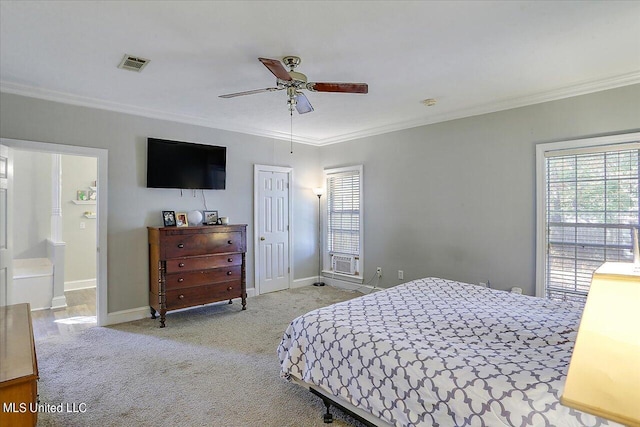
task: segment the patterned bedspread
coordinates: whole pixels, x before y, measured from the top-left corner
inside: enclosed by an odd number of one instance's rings
[[[394,426],[593,426],[617,424],[565,407],[559,403],[582,310],[582,306],[565,304],[438,278],[425,278],[310,312],[295,319],[287,329],[278,349],[283,378],[294,376],[350,403]]]

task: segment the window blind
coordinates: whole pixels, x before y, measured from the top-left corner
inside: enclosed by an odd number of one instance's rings
[[[546,159],[546,263],[545,286],[547,297],[552,299],[584,301],[588,292],[593,272],[605,261],[631,261],[633,257],[632,250],[632,229],[640,224],[639,186],[640,182],[639,164],[640,160],[640,149],[605,148],[598,151],[592,149],[581,152],[555,153]]]
[[[327,248],[330,253],[339,253],[360,256],[360,200],[361,176],[359,170],[351,170],[327,175]]]

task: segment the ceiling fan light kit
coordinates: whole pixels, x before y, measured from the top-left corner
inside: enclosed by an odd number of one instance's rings
[[[229,98],[265,92],[270,92],[283,90],[287,89],[287,104],[290,112],[296,109],[299,114],[303,114],[314,111],[314,109],[307,98],[301,90],[307,90],[314,92],[355,93],[364,94],[368,93],[368,85],[365,83],[346,83],[324,82],[308,82],[307,76],[299,72],[294,71],[301,62],[300,57],[294,56],[285,56],[282,61],[266,58],[257,58],[276,78],[276,87],[267,88],[221,95],[220,98]],[[285,67],[289,67],[289,72]]]

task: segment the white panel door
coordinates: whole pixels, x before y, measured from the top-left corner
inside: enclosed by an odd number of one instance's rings
[[[289,254],[289,189],[288,174],[284,172],[264,171],[259,171],[258,183],[258,220],[259,270],[258,275],[260,293],[272,292],[289,288],[290,277]]]
[[[10,216],[11,212],[10,205],[10,181],[12,173],[12,165],[8,147],[0,144],[0,306],[4,306],[9,304],[11,300],[12,264],[12,258],[10,228]]]

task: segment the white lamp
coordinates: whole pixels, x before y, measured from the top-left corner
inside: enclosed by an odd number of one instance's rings
[[[202,221],[203,217],[201,212],[196,210],[195,210],[188,212],[187,217],[188,220],[190,225],[193,226],[199,225]]]
[[[314,286],[325,286],[325,283],[321,281],[322,273],[322,247],[321,224],[321,205],[320,201],[322,196],[324,192],[323,188],[317,187],[312,189],[314,193],[318,198],[318,250],[319,254],[318,275],[318,282],[313,283]]]
[[[629,426],[640,426],[640,273],[634,263],[607,262],[595,271],[582,317],[566,380],[564,392],[560,400],[564,405]]]

